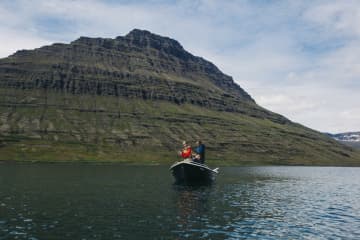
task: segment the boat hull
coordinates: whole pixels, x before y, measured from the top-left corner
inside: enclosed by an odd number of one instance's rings
[[[210,183],[215,179],[215,175],[218,173],[207,166],[204,164],[197,163],[190,160],[183,160],[185,161],[178,162],[171,166],[170,169],[172,171],[172,175],[173,175],[177,184],[195,184]]]

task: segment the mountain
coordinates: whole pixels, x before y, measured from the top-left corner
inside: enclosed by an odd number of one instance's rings
[[[119,36],[114,39],[81,37],[69,44],[58,43],[32,50],[21,50],[6,58],[0,59],[0,160],[37,161],[108,161],[154,163],[171,163],[176,159],[175,154],[183,139],[192,142],[201,138],[207,145],[207,159],[222,164],[301,164],[324,165],[359,165],[360,159],[359,152],[315,131],[295,123],[280,115],[269,111],[261,107],[229,76],[223,73],[213,64],[186,51],[177,41],[142,30],[135,29],[125,36]]]
[[[340,141],[353,142],[360,142],[360,132],[348,132],[344,133],[330,134],[328,134],[336,140]]]
[[[345,132],[347,133],[342,133],[332,134],[328,133],[327,135],[340,142],[346,145],[356,148],[360,148],[360,132]]]

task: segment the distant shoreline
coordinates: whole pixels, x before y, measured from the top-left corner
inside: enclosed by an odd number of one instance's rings
[[[144,167],[153,166],[169,166],[176,161],[162,162],[149,162],[143,161],[139,162],[133,161],[104,161],[82,160],[64,160],[60,161],[48,160],[47,161],[41,160],[0,160],[0,164],[19,165],[34,165],[38,164],[40,165],[44,164],[51,165],[97,165],[101,166],[112,165],[137,166],[146,166]],[[253,161],[255,162],[251,164],[245,163],[239,163],[229,162],[225,163],[220,161],[207,161],[206,164],[210,166],[225,167],[360,167],[360,164],[272,164]]]

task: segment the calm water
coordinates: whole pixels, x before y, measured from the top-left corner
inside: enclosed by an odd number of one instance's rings
[[[290,167],[234,167],[222,168],[215,184],[205,187],[182,187],[172,185],[173,180],[166,166],[139,167],[116,165],[103,166],[85,165],[16,165],[0,164],[0,239],[178,239],[360,239],[360,168]]]

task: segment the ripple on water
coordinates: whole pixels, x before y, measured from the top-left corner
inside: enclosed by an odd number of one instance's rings
[[[246,239],[357,239],[360,234],[360,168],[309,168],[295,167],[223,168],[215,184],[204,187],[183,187],[170,185],[172,180],[167,168],[161,167],[99,166],[34,166],[25,168],[18,166],[8,168],[4,165],[0,170],[1,177],[9,184],[0,184],[0,239],[51,239],[51,236],[59,236],[63,239]]]

